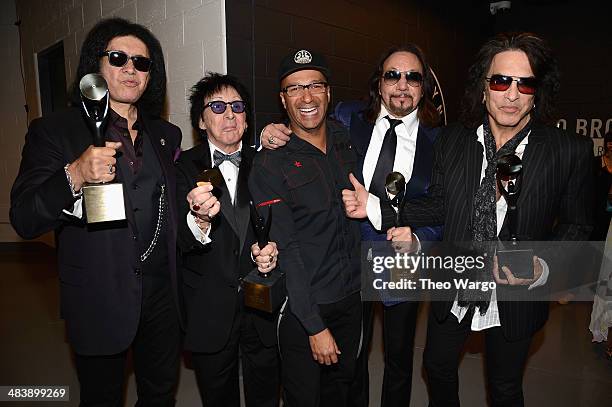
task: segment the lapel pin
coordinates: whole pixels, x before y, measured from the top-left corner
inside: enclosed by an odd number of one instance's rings
[[[160,140],[160,144],[163,146],[165,146],[166,143],[164,138],[161,138]]]

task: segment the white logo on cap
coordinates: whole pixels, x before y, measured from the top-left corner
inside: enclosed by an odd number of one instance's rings
[[[294,57],[294,62],[300,64],[307,64],[311,62],[312,60],[312,56],[310,52],[306,50],[301,50],[297,52],[296,53]]]

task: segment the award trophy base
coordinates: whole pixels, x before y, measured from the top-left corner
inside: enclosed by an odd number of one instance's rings
[[[269,313],[273,313],[282,305],[285,300],[286,295],[285,274],[276,269],[268,273],[266,277],[262,277],[257,269],[253,269],[242,281],[242,288],[244,292],[245,305],[252,308]]]
[[[109,183],[107,184],[87,184],[82,187],[83,193],[84,206],[86,218],[88,224],[103,222],[122,220],[126,220],[123,190],[123,185],[120,183]]]
[[[517,246],[510,245],[510,248],[503,250],[498,250],[496,253],[498,257],[498,267],[506,266],[512,273],[515,277],[519,278],[530,279],[534,278],[534,273],[533,258],[534,254],[533,249],[522,249]],[[500,278],[506,279],[504,274],[500,269],[499,274]],[[512,249],[511,247],[517,247],[516,249]]]

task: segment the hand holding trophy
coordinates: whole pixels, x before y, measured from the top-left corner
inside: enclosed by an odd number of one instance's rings
[[[286,294],[285,275],[278,267],[269,272],[263,273],[256,268],[253,270],[243,279],[242,286],[244,290],[245,305],[263,311],[271,313],[275,311],[281,306],[285,299]],[[268,215],[266,220],[260,215],[257,208],[252,201],[250,204],[251,216],[259,248],[262,249],[269,243],[269,235],[272,219],[272,208],[271,204],[275,201],[271,201],[264,205],[259,205],[268,207]]]
[[[126,220],[123,190],[123,184],[115,182],[104,182],[103,177],[100,183],[85,183],[82,187],[85,215],[88,224],[113,221]],[[92,150],[106,147],[103,126],[108,113],[109,99],[108,85],[102,75],[93,73],[84,76],[79,83],[83,110],[86,117],[94,132],[93,143],[94,149],[90,148],[83,154],[91,156],[97,155]],[[108,170],[109,178],[114,179],[116,168],[116,159],[102,151],[97,159],[102,161],[109,159]],[[109,143],[110,148],[119,148],[119,143]],[[91,179],[100,179],[98,176]]]

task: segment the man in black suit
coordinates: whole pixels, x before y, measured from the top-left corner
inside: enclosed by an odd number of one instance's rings
[[[435,81],[422,51],[414,44],[390,47],[380,59],[369,81],[369,98],[365,106],[353,103],[339,103],[335,110],[335,117],[349,128],[351,143],[358,157],[355,176],[371,193],[368,204],[368,221],[360,223],[362,242],[390,240],[400,242],[416,239],[423,242],[441,240],[441,226],[416,228],[413,233],[410,227],[382,227],[380,203],[389,201],[385,188],[386,176],[393,171],[401,172],[406,181],[406,196],[411,199],[425,195],[430,182],[434,142],[439,132],[439,115],[431,100],[434,91]],[[384,373],[381,406],[385,407],[409,405],[411,396],[414,339],[419,302],[385,297],[383,301]],[[358,361],[357,376],[351,390],[352,406],[367,406],[369,401],[368,382],[368,351],[371,340],[374,313],[372,299],[368,297],[363,305],[364,319],[364,345]],[[278,124],[272,124],[263,129],[261,142],[265,148],[276,149],[286,144],[290,131]]]
[[[182,153],[177,162],[178,234],[180,265],[187,318],[185,348],[191,352],[198,386],[203,404],[208,407],[240,407],[238,364],[240,348],[241,352],[246,405],[256,407],[273,407],[278,405],[280,375],[275,332],[274,315],[245,307],[240,282],[253,268],[250,245],[261,272],[269,272],[275,267],[278,252],[273,242],[259,250],[250,217],[248,180],[255,150],[243,140],[249,117],[249,99],[247,89],[233,77],[210,72],[192,88],[190,114],[193,127],[203,136],[203,143]],[[197,182],[204,171],[214,168],[220,171],[214,196],[213,185]]]
[[[33,238],[52,230],[56,231],[61,294],[61,313],[66,322],[68,338],[74,351],[82,406],[117,406],[122,404],[126,354],[132,348],[139,406],[173,406],[178,376],[180,345],[179,310],[176,273],[176,219],[174,158],[180,147],[181,134],[179,129],[160,118],[166,82],[163,56],[159,41],[144,27],[119,18],[100,21],[88,34],[83,44],[74,87],[73,103],[80,104],[79,81],[86,74],[99,72],[108,84],[110,105],[105,147],[92,147],[92,134],[81,111],[75,108],[33,121],[27,134],[20,169],[11,193],[11,223],[23,238]],[[110,182],[114,180],[122,182],[127,220],[91,225],[84,222],[81,187],[86,183]]]
[[[436,143],[430,196],[409,201],[401,214],[406,223],[416,226],[444,223],[444,242],[483,242],[509,239],[506,199],[496,190],[496,166],[498,158],[507,154],[515,154],[523,159],[522,190],[517,204],[515,232],[521,240],[586,240],[592,227],[587,213],[590,194],[590,161],[592,146],[589,139],[570,134],[551,126],[553,101],[559,86],[558,68],[549,48],[540,38],[528,33],[498,35],[483,46],[470,70],[463,107],[462,124],[445,128]],[[424,360],[429,385],[431,406],[459,406],[457,371],[460,353],[470,331],[485,331],[488,388],[494,406],[523,406],[522,375],[532,337],[544,324],[548,315],[548,303],[535,301],[496,301],[512,290],[543,290],[556,259],[533,257],[533,278],[517,278],[508,267],[498,268],[496,256],[489,270],[498,286],[488,297],[464,297],[465,292],[451,293],[451,301],[432,302]],[[345,191],[345,208],[350,217],[363,217],[368,196],[364,188],[355,182],[355,191]],[[383,208],[383,225],[391,225],[394,215],[392,207]]]

